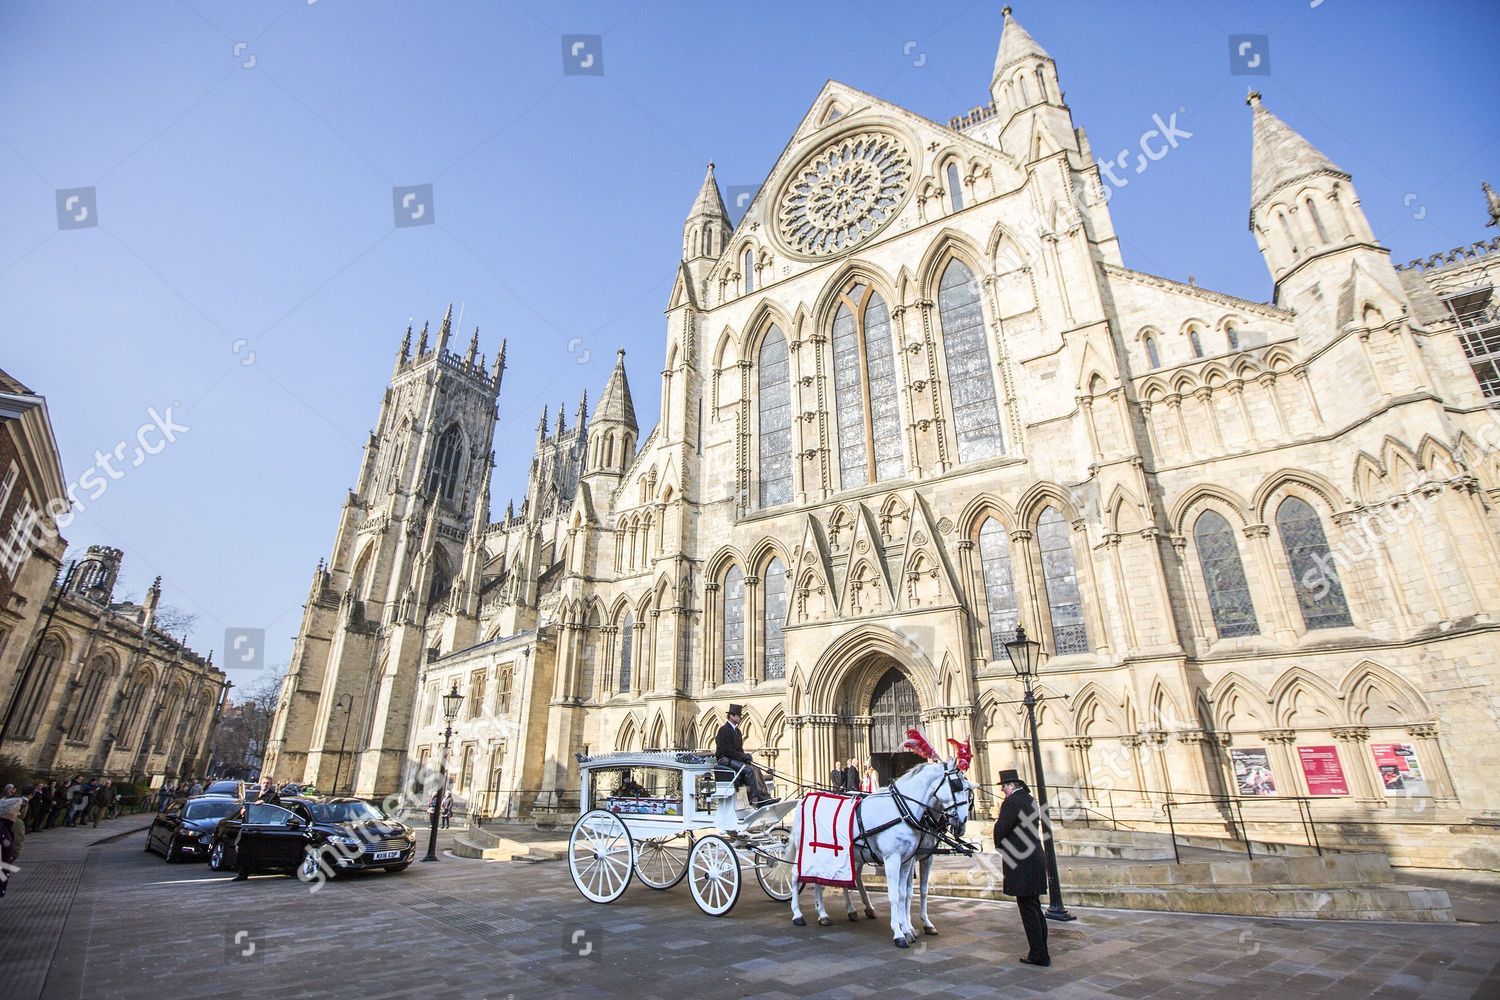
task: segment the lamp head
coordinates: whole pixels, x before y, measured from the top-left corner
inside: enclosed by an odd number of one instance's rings
[[[1023,626],[1018,625],[1013,639],[1005,644],[1005,648],[1017,677],[1024,680],[1035,677],[1040,643],[1027,638]]]
[[[456,720],[465,697],[458,691],[458,683],[455,679],[451,691],[443,696],[443,709],[446,720],[450,723]]]

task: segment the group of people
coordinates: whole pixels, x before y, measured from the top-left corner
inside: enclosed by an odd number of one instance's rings
[[[175,798],[202,795],[208,783],[207,779],[193,777],[179,780],[169,780],[157,789],[156,808],[158,812],[164,810],[167,804]]]
[[[862,765],[857,760],[851,759],[846,763],[837,759],[830,774],[830,786],[832,791],[846,794],[874,792],[880,790],[881,786],[878,774],[870,759],[865,760]]]
[[[100,817],[106,817],[119,798],[111,778],[90,778],[77,774],[67,781],[39,782],[28,790],[18,791],[13,784],[5,784],[0,801],[19,800],[21,818],[28,830],[35,831],[60,826],[70,827],[91,824],[97,828]]]

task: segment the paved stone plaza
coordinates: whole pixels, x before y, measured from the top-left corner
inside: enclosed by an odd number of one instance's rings
[[[0,903],[0,993],[6,1000],[191,996],[209,998],[314,996],[360,998],[705,997],[1000,996],[1099,997],[1329,997],[1500,997],[1500,939],[1493,924],[1428,925],[1285,921],[1080,909],[1078,922],[1052,926],[1054,967],[1038,971],[1014,962],[1025,946],[1012,904],[938,899],[932,915],[942,934],[904,952],[890,946],[885,920],[794,928],[784,907],[767,900],[751,881],[731,915],[718,920],[700,914],[684,885],[660,894],[635,883],[615,905],[595,906],[579,897],[563,863],[480,862],[451,858],[397,875],[379,874],[332,883],[315,892],[289,877],[261,877],[236,885],[197,864],[171,865],[143,852],[139,820],[130,817],[93,831],[53,831],[30,838],[10,895]]]

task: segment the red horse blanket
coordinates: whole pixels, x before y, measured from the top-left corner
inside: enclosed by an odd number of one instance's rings
[[[852,888],[856,885],[853,841],[854,812],[857,801],[855,797],[812,791],[801,800],[799,814],[798,875],[799,881],[841,888]]]

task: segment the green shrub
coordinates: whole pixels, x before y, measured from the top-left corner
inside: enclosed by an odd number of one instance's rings
[[[35,784],[37,779],[32,771],[18,757],[8,754],[0,754],[0,787],[7,783],[13,784],[19,789],[25,789]]]

